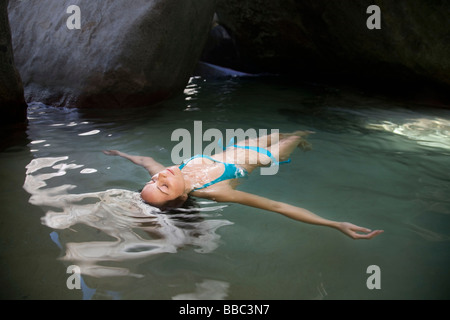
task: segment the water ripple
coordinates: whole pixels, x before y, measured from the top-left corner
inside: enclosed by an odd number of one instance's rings
[[[42,218],[42,223],[53,229],[71,233],[70,238],[82,238],[77,242],[69,241],[64,245],[65,253],[61,259],[76,264],[83,274],[97,277],[116,276],[125,276],[141,277],[141,274],[133,272],[122,262],[154,256],[163,253],[176,253],[180,247],[193,246],[198,253],[207,253],[217,249],[220,237],[216,232],[218,228],[232,223],[223,219],[210,219],[215,216],[203,212],[214,211],[217,217],[224,206],[211,205],[200,208],[195,212],[191,210],[179,211],[175,214],[165,213],[144,203],[137,192],[119,189],[113,189],[97,192],[74,194],[68,193],[77,186],[69,184],[60,184],[52,187],[48,186],[49,180],[65,175],[68,170],[73,170],[83,166],[68,162],[69,156],[33,159],[27,166],[24,188],[31,196],[29,200],[31,204],[45,208],[50,208]],[[80,225],[92,227],[88,231],[78,232]],[[104,265],[119,262],[118,266]],[[93,237],[93,242],[85,239]]]

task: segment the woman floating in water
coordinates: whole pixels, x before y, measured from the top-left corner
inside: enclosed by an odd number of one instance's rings
[[[162,209],[175,208],[182,206],[189,196],[204,198],[219,202],[228,202],[237,203],[279,213],[296,220],[306,223],[336,228],[353,239],[371,239],[384,231],[380,230],[371,230],[346,222],[338,222],[323,218],[305,209],[252,194],[236,190],[239,178],[247,176],[258,167],[265,167],[268,163],[274,165],[289,161],[289,157],[293,150],[298,147],[307,150],[311,145],[304,139],[310,132],[299,131],[289,134],[278,133],[255,139],[248,139],[226,148],[223,152],[212,156],[198,155],[186,160],[179,166],[166,167],[149,157],[131,155],[115,150],[102,151],[107,155],[121,156],[146,169],[152,177],[141,191],[141,196],[144,201],[151,205]]]

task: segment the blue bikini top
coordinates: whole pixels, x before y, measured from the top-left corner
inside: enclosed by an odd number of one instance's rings
[[[212,185],[225,180],[240,178],[248,176],[248,172],[243,168],[235,164],[223,162],[206,155],[199,154],[192,157],[184,161],[179,167],[180,171],[191,161],[197,158],[206,158],[215,162],[222,163],[224,166],[224,171],[222,175],[216,179],[207,183],[200,187],[192,189],[194,191],[206,188]],[[268,156],[272,161],[272,165],[278,165],[282,163],[286,163],[290,162],[290,159],[282,162],[278,162],[274,156],[267,150],[263,148],[259,147],[251,146],[242,146],[234,145],[231,147],[253,150],[257,152]]]

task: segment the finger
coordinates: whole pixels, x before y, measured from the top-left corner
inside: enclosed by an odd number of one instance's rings
[[[384,232],[384,230],[375,230],[367,234],[359,234],[355,233],[354,238],[355,239],[371,239],[376,236]]]
[[[370,233],[372,230],[367,228],[354,225],[354,226],[351,227],[352,230],[355,231],[366,233]]]

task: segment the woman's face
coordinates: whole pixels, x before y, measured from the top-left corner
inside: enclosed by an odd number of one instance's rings
[[[142,199],[151,205],[161,208],[167,206],[175,200],[186,200],[187,196],[185,193],[185,182],[181,170],[177,166],[173,166],[167,168],[153,176],[151,180],[146,184],[141,192]]]

